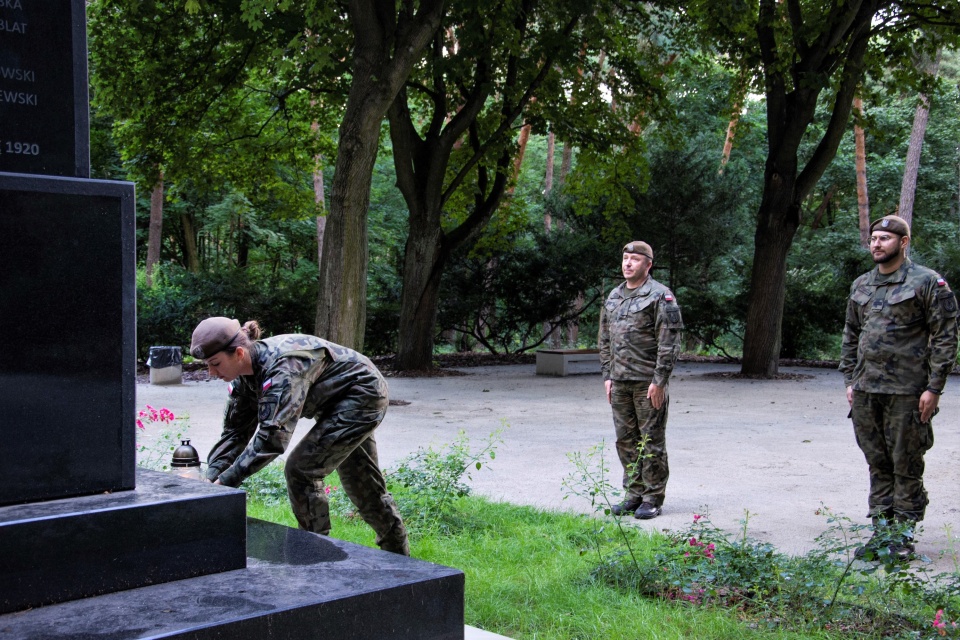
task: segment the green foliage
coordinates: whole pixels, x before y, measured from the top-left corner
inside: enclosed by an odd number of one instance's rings
[[[465,482],[471,480],[473,470],[479,470],[496,458],[496,447],[503,442],[502,431],[508,424],[492,432],[478,449],[472,449],[467,434],[460,430],[455,441],[437,449],[432,446],[421,448],[399,462],[397,469],[387,474],[388,484],[401,488],[396,495],[398,506],[409,529],[437,528],[441,531],[450,531],[459,519],[454,513],[457,500],[470,494],[470,488]]]
[[[534,348],[544,341],[543,325],[548,322],[558,326],[565,326],[577,320],[596,305],[602,292],[597,285],[608,264],[599,244],[590,235],[562,230],[546,233],[533,226],[506,247],[492,255],[477,252],[466,258],[460,257],[444,279],[438,322],[440,330],[452,329],[469,336],[492,352],[520,352]],[[577,305],[579,295],[583,300]]]
[[[317,286],[315,264],[301,260],[292,271],[279,271],[275,274],[245,269],[225,270],[210,274],[194,274],[172,266],[163,268],[155,277],[153,287],[144,287],[142,271],[138,276],[138,354],[142,359],[153,345],[189,346],[192,329],[203,319],[213,315],[258,320],[268,335],[283,333],[308,333],[312,331]]]
[[[652,141],[642,163],[636,166],[628,164],[629,157],[618,157],[617,176],[609,176],[626,199],[608,199],[603,192],[591,194],[574,190],[571,205],[575,216],[571,222],[572,227],[599,238],[598,252],[606,258],[602,275],[608,276],[607,293],[619,280],[619,248],[631,239],[643,239],[652,245],[655,255],[653,277],[673,289],[682,308],[687,336],[706,346],[717,346],[728,336],[737,333],[746,303],[744,294],[750,242],[748,221],[755,203],[745,197],[745,185],[752,169],[742,162],[731,163],[723,174],[719,174],[719,157],[709,144],[707,133],[689,138],[678,148],[661,141]],[[575,176],[596,170],[593,164],[580,163]]]
[[[832,628],[853,630],[871,636],[917,637],[930,627],[930,619],[953,621],[960,612],[960,570],[952,574],[930,572],[921,564],[912,568],[884,549],[866,554],[864,563],[854,556],[865,543],[865,532],[897,541],[903,534],[903,525],[859,525],[824,510],[830,528],[818,538],[818,548],[801,557],[791,557],[776,550],[773,546],[748,537],[749,512],[743,517],[741,531],[735,536],[712,525],[704,507],[686,528],[653,537],[622,524],[622,517],[613,517],[615,527],[608,529],[609,521],[596,521],[592,531],[580,541],[581,554],[593,558],[593,577],[611,587],[689,606],[735,609],[766,628],[818,633]],[[607,515],[620,492],[613,488],[602,444],[585,452],[568,456],[576,469],[563,484],[569,494],[588,498],[596,511]],[[937,631],[949,629],[945,622]]]
[[[306,89],[319,68],[330,69],[330,51],[344,44],[342,38],[334,38],[327,25],[335,25],[330,4],[309,2],[310,11],[299,12],[304,7],[264,8],[257,21],[248,12],[238,12],[232,2],[209,0],[191,5],[197,10],[184,12],[178,4],[123,0],[96,0],[88,6],[93,100],[98,109],[115,119],[115,138],[128,170],[144,191],[152,188],[161,170],[173,184],[188,180],[216,185],[231,183],[253,198],[269,199],[289,213],[302,213],[312,208],[310,177],[316,155],[325,151],[322,138],[311,131],[311,123],[318,122],[323,130],[332,130],[337,109],[326,102],[313,99]],[[309,33],[331,35],[323,47],[316,37],[308,43]],[[336,75],[324,84],[327,89],[338,87]],[[290,66],[290,59],[305,66]]]
[[[830,527],[821,537],[819,549],[794,559],[747,537],[747,522],[736,536],[718,530],[702,515],[684,529],[662,535],[627,526],[622,531],[631,538],[640,571],[631,570],[632,563],[600,565],[588,550],[598,542],[598,529],[610,520],[522,507],[468,495],[447,501],[440,522],[470,522],[470,527],[439,526],[436,521],[409,519],[414,557],[458,568],[466,572],[465,623],[515,638],[612,639],[661,638],[735,639],[750,638],[917,638],[957,637],[960,572],[929,576],[920,566],[888,565],[851,560],[870,528],[826,513]],[[370,546],[374,544],[372,529],[358,519],[335,511],[333,532],[337,537]],[[289,506],[268,504],[252,494],[247,513],[295,527]],[[589,486],[609,492],[593,471]],[[597,492],[599,502],[606,505],[606,498]]]
[[[289,504],[286,480],[284,470],[285,460],[279,458],[243,481],[241,488],[247,492],[248,499],[266,507],[281,507]],[[343,490],[336,472],[330,476],[324,479],[325,490],[331,514],[341,517],[347,517],[352,511],[353,506]]]

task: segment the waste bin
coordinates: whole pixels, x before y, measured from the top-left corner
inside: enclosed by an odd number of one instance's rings
[[[150,383],[159,385],[170,384],[180,384],[182,380],[182,355],[180,346],[152,346],[149,351],[149,357],[146,364],[150,369]]]

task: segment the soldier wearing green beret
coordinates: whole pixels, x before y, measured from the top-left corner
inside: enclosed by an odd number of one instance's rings
[[[653,261],[653,251],[648,243],[635,241],[623,246],[621,269],[626,280],[610,293],[601,312],[598,342],[607,399],[612,406],[618,455],[624,470],[623,483],[625,494],[623,501],[611,509],[616,516],[632,512],[637,519],[649,519],[660,515],[669,473],[665,434],[669,403],[668,381],[679,353],[683,325],[679,306],[670,290],[649,276]]]
[[[222,436],[208,456],[207,481],[234,487],[284,453],[300,418],[314,418],[316,423],[287,457],[284,470],[292,509],[301,529],[325,535],[332,529],[323,478],[337,470],[344,490],[365,521],[377,532],[376,543],[384,550],[409,556],[407,532],[380,469],[373,432],[385,415],[388,404],[387,384],[371,360],[356,351],[313,336],[297,334],[280,335],[260,340],[260,328],[254,320],[242,326],[237,320],[217,316],[200,322],[193,334],[191,355],[204,360],[212,377],[220,377],[229,383]]]
[[[957,300],[946,281],[935,272],[912,262],[905,253],[911,238],[908,223],[897,216],[886,216],[871,224],[870,248],[876,268],[854,280],[848,302],[842,345],[840,369],[844,377],[856,439],[868,463],[870,480],[869,515],[875,524],[875,535],[856,555],[876,554],[885,546],[893,556],[908,559],[914,553],[914,524],[923,519],[928,499],[923,483],[924,455],[933,445],[932,420],[949,374],[956,362],[958,345]],[[892,540],[882,525],[895,524],[898,533]]]

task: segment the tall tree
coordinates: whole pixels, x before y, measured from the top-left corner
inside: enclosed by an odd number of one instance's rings
[[[151,192],[148,238],[148,244],[145,271],[147,286],[152,286],[153,272],[160,260],[160,251],[162,239],[163,219],[163,202],[164,198],[163,175],[162,169],[158,174],[156,182]]]
[[[740,67],[760,69],[766,102],[768,143],[763,191],[754,238],[754,256],[745,332],[742,374],[767,377],[777,374],[786,281],[786,259],[801,221],[802,205],[835,155],[848,121],[856,88],[872,65],[898,64],[914,44],[919,28],[956,32],[960,9],[956,0],[920,4],[902,0],[760,0],[729,4],[700,0],[690,4],[689,15],[697,17],[709,40]],[[798,153],[806,137],[816,133],[811,126],[820,101],[829,101],[829,122],[817,133],[813,152],[804,158]],[[894,78],[900,81],[918,76],[911,68],[897,68]]]
[[[869,221],[870,223],[868,185],[866,171],[866,150],[865,131],[860,122],[864,115],[862,99],[858,93],[854,99],[854,107],[857,120],[854,125],[855,147],[855,163],[858,209],[858,223],[860,234],[860,242],[863,247],[868,247],[869,237]]]
[[[930,104],[927,92],[920,92],[908,146],[898,210],[898,215],[906,220],[908,225],[912,224],[914,203],[922,149],[928,121]],[[922,71],[933,79],[936,75],[940,65],[941,52],[938,50],[933,60],[920,63]]]
[[[438,32],[444,1],[440,0],[405,0],[396,5],[372,0],[349,0],[348,16],[353,36],[351,82],[340,133],[322,252],[316,331],[332,341],[356,348],[362,348],[366,317],[367,239],[367,213],[372,175],[378,147],[382,120],[421,56],[422,51]]]
[[[630,11],[621,12],[616,2],[584,3],[578,0],[525,0],[494,5],[478,0],[463,0],[452,4],[444,17],[444,29],[436,34],[425,61],[398,95],[388,114],[398,185],[409,208],[410,229],[405,250],[397,367],[404,369],[427,369],[432,366],[434,335],[441,276],[452,252],[475,241],[499,206],[509,185],[515,156],[514,129],[524,119],[542,133],[549,119],[565,139],[593,139],[609,146],[625,128],[657,94],[657,81],[644,62],[655,48],[643,45],[643,30],[653,28],[647,5],[629,3]],[[564,93],[573,83],[568,71],[577,71],[586,49],[594,63],[603,49],[617,52],[619,65],[605,89],[617,97],[622,113],[612,114],[602,87],[580,83],[573,98]],[[455,33],[457,48],[445,39]]]

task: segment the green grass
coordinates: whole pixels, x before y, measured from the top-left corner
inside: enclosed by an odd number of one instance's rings
[[[441,535],[411,522],[412,556],[462,570],[466,576],[465,623],[519,640],[661,639],[812,638],[841,637],[824,634],[805,635],[758,627],[757,623],[743,619],[738,611],[702,607],[642,597],[638,593],[622,591],[591,578],[597,555],[588,552],[596,523],[591,518],[492,502],[476,497],[459,498],[446,518],[454,535]],[[332,536],[368,546],[374,546],[374,533],[357,517],[334,517]],[[295,527],[295,522],[288,505],[267,505],[251,500],[248,504],[248,515]],[[649,557],[656,538],[649,538],[639,553]]]

